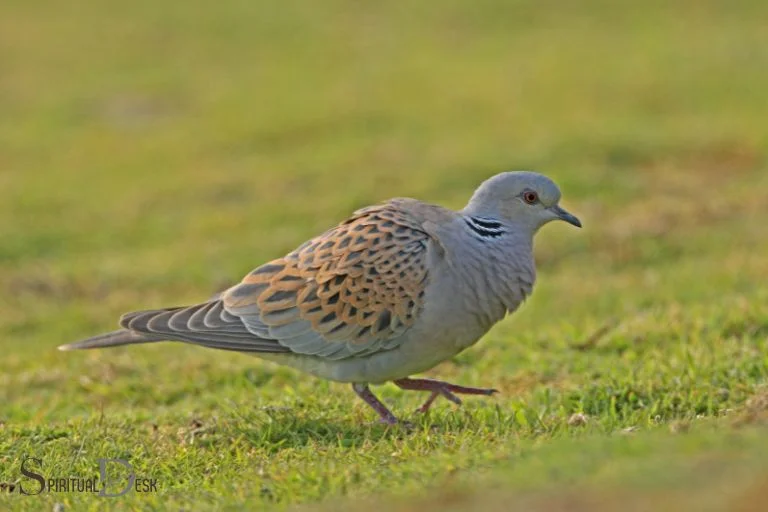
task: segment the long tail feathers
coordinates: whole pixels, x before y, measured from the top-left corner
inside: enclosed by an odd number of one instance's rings
[[[122,329],[99,335],[74,343],[58,346],[58,350],[65,351],[113,347],[124,345],[147,343],[159,341],[162,339],[153,336],[126,329]]]

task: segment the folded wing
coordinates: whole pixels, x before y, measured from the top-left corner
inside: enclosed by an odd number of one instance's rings
[[[398,346],[404,333],[414,324],[423,307],[425,288],[428,282],[427,259],[432,238],[403,205],[402,199],[358,211],[352,218],[306,243],[285,257],[266,264],[249,273],[242,282],[226,291],[214,300],[195,306],[132,313],[124,316],[120,324],[128,329],[215,348],[248,352],[291,352],[333,359],[360,357]]]

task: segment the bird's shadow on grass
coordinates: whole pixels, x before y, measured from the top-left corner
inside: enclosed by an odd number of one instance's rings
[[[441,421],[434,421],[428,417],[417,417],[409,418],[412,422],[393,425],[387,425],[370,419],[359,421],[352,419],[339,421],[328,417],[305,417],[288,408],[284,409],[269,408],[244,415],[238,415],[238,421],[232,427],[246,440],[254,446],[267,447],[274,452],[301,447],[311,444],[353,449],[368,443],[386,440],[406,439],[428,431],[434,433],[451,429],[450,425],[445,424]]]

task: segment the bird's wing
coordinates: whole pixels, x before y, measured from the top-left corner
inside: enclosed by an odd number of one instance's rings
[[[224,313],[239,318],[247,330],[258,339],[276,340],[279,345],[295,353],[335,359],[363,356],[396,347],[404,334],[416,321],[422,309],[428,277],[428,252],[431,238],[418,217],[409,212],[408,202],[395,200],[360,210],[348,220],[306,243],[288,255],[257,268],[220,297]],[[236,336],[244,334],[238,330]]]

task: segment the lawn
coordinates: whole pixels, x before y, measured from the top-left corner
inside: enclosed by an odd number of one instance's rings
[[[363,3],[348,1],[38,1],[5,1],[0,26],[0,508],[15,510],[132,510],[279,509],[300,504],[314,510],[682,510],[760,510],[768,495],[768,37],[764,1],[592,2],[474,1]],[[427,417],[413,412],[425,396],[386,385],[374,389],[396,413],[415,423],[414,429],[384,427],[346,385],[328,383],[246,356],[172,343],[63,354],[55,346],[113,328],[124,311],[197,302],[234,283],[258,264],[282,255],[360,207],[395,196],[410,196],[460,209],[481,180],[508,169],[536,169],[556,179],[563,191],[563,205],[582,219],[585,229],[548,225],[536,239],[539,280],[531,300],[471,349],[429,372],[429,376],[502,391],[493,398],[468,398],[462,408],[441,400]],[[40,458],[29,467],[47,477],[96,476],[99,458],[124,458],[138,477],[156,480],[158,491],[108,498],[73,492],[22,496],[19,487],[34,491],[38,483],[20,473],[23,459]]]

